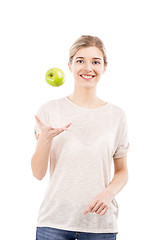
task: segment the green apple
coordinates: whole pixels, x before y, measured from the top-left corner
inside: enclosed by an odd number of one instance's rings
[[[65,82],[64,77],[65,79],[65,75],[64,73],[61,69],[57,68],[53,68],[49,69],[46,73],[45,78],[46,82],[52,86],[56,87],[60,86]]]

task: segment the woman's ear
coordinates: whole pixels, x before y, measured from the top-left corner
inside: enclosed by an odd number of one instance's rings
[[[103,73],[105,73],[108,63],[107,62],[104,66],[104,70]]]
[[[103,75],[105,73],[107,66],[106,64],[104,67]]]
[[[72,72],[71,66],[70,62],[68,62],[68,66],[70,71]]]

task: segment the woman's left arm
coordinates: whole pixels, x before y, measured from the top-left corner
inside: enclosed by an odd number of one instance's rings
[[[94,212],[101,215],[104,215],[107,211],[111,202],[115,196],[116,195],[117,195],[126,184],[128,180],[127,158],[127,154],[125,157],[121,158],[113,158],[114,162],[114,176],[110,184],[101,192],[89,203],[87,208],[84,212],[83,214],[85,215],[89,212]]]
[[[114,162],[114,176],[110,184],[106,187],[106,191],[110,191],[112,192],[114,196],[118,194],[126,184],[128,181],[128,176],[127,159],[127,154],[125,157],[121,158],[113,158]]]

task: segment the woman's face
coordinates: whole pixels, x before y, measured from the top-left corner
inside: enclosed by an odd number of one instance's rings
[[[103,53],[96,47],[94,46],[92,47],[87,47],[79,49],[77,52],[74,56],[72,61],[73,62],[68,64],[69,66],[70,71],[72,72],[77,85],[92,87],[96,85],[99,80],[101,76],[105,71],[106,67],[104,65]]]

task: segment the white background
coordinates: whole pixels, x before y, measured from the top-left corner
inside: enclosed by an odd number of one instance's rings
[[[97,95],[102,99],[117,105],[124,109],[127,115],[130,146],[128,157],[129,181],[122,191],[116,197],[120,209],[118,221],[119,229],[118,240],[152,239],[158,239],[160,194],[158,197],[159,187],[159,168],[160,164],[159,147],[160,122],[159,107],[160,99],[158,86],[160,79],[159,67],[160,63],[160,44],[159,25],[160,17],[159,13],[158,0],[147,1],[137,0],[133,1],[125,0],[109,1],[105,0],[57,1],[46,0],[10,1],[1,1],[0,8],[1,40],[0,47],[0,109],[1,115],[0,134],[1,138],[0,163],[1,168],[0,181],[0,202],[1,239],[31,240],[35,239],[35,226],[40,204],[49,179],[49,174],[40,182],[32,176],[30,161],[36,147],[36,140],[33,132],[35,121],[34,116],[41,105],[47,101],[68,95],[73,92],[74,81],[68,67],[69,48],[76,39],[84,34],[94,35],[101,38],[107,48],[108,65],[107,70],[97,86]],[[60,67],[66,74],[66,83],[58,88],[49,86],[44,79],[46,71],[53,67]]]

